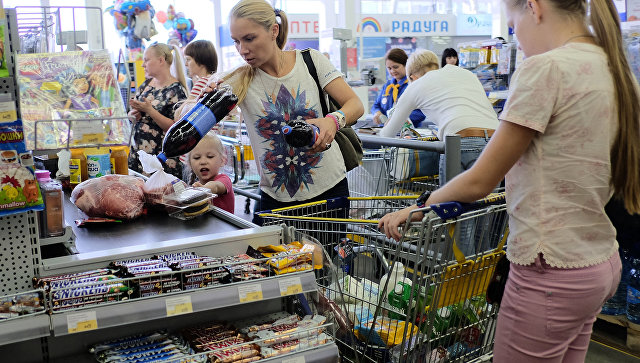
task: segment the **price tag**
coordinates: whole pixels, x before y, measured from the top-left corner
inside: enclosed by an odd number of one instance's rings
[[[17,114],[14,102],[0,102],[0,122],[9,122],[17,120]]]
[[[239,299],[240,303],[244,303],[249,302],[258,301],[263,299],[262,289],[260,284],[249,284],[251,285],[246,285],[238,287]]]
[[[173,316],[193,312],[191,298],[188,294],[187,296],[182,296],[165,299],[166,306],[167,316]]]
[[[68,332],[69,334],[81,332],[86,331],[95,330],[98,328],[96,315],[95,311],[87,311],[85,312],[75,313],[67,315],[67,320]]]
[[[284,278],[279,280],[279,284],[280,292],[281,296],[285,296],[297,294],[302,293],[302,286],[301,282],[300,277],[292,277],[288,278]]]
[[[285,363],[305,363],[305,357],[303,356],[297,356],[299,357],[294,357],[286,359],[284,359],[280,362]]]

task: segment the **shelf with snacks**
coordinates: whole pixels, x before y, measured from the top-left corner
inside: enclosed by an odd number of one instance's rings
[[[240,304],[277,299],[282,297],[317,290],[311,263],[312,245],[291,241],[287,250],[279,243],[285,239],[282,227],[262,227],[253,229],[228,232],[218,235],[209,235],[177,241],[166,241],[151,248],[140,246],[63,257],[44,261],[47,277],[38,278],[36,285],[44,288],[51,316],[53,336],[61,336],[81,331],[113,327],[190,313],[219,309]],[[274,258],[265,251],[271,248],[281,249],[284,256]],[[306,241],[301,235],[297,235],[298,240]]]
[[[326,318],[320,315],[309,315],[302,317],[284,312],[277,312],[231,322],[213,321],[199,322],[176,329],[165,329],[147,330],[141,333],[130,334],[107,340],[103,339],[87,345],[82,353],[68,356],[54,361],[100,362],[113,361],[124,361],[143,357],[147,359],[155,358],[169,362],[224,362],[239,361],[290,362],[335,362],[338,356],[338,349],[330,335],[334,325],[326,322]]]
[[[159,319],[190,313],[224,308],[230,306],[279,298],[299,293],[316,291],[315,277],[312,271],[260,279],[206,288],[162,294],[157,296],[103,304],[56,312],[51,315],[52,332],[55,337],[85,331],[131,324],[150,320]]]
[[[45,313],[44,290],[33,290],[0,297],[0,345],[10,344],[37,338],[48,336],[50,335],[50,321],[49,316]]]

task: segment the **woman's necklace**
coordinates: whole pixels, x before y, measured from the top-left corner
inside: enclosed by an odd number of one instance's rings
[[[280,53],[280,59],[279,68],[276,68],[276,78],[274,86],[271,93],[267,94],[268,100],[270,103],[274,103],[272,95],[273,95],[279,83],[278,79],[280,71],[284,68],[284,53],[282,50]],[[260,73],[260,78],[259,76],[262,85],[265,92],[267,92],[267,89],[264,83],[262,73]]]
[[[592,38],[594,36],[590,34],[581,34],[579,35],[573,36],[567,39],[563,44],[563,46],[570,42],[572,40],[577,38],[586,37]]]

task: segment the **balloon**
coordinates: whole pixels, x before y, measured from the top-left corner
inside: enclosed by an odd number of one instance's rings
[[[169,20],[173,20],[174,19],[176,14],[175,15],[175,10],[173,6],[174,5],[169,5],[167,12],[168,18]]]
[[[174,26],[174,22],[171,20],[167,20],[167,21],[163,23],[164,28],[168,30],[173,28]]]
[[[161,23],[165,23],[167,20],[167,13],[163,11],[158,11],[156,14],[156,16],[157,20]]]

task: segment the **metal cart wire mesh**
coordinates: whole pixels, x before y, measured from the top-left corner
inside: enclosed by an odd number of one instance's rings
[[[446,141],[439,141],[435,138],[405,139],[388,138],[361,134],[360,136],[366,149],[360,166],[348,172],[347,176],[351,197],[398,196],[413,196],[414,199],[426,190],[436,190],[441,182],[438,174],[440,154],[444,154],[447,171],[447,175],[454,176],[460,172],[460,157],[459,136],[447,136]]]
[[[445,203],[420,210],[426,216],[420,221],[405,225],[402,238],[399,242],[387,238],[377,230],[377,219],[387,213],[401,208],[409,197],[342,198],[276,210],[258,214],[268,223],[284,223],[315,237],[322,243],[328,257],[336,265],[332,272],[317,275],[322,297],[336,304],[335,313],[338,328],[334,334],[344,362],[468,362],[492,354],[498,307],[487,303],[484,294],[498,259],[504,254],[503,248],[508,232],[504,194],[498,194],[484,200],[467,205]],[[475,252],[464,256],[454,243],[461,238],[471,239],[475,245]],[[473,233],[462,237],[459,228],[465,224]],[[406,273],[402,276],[394,275],[401,263]]]

